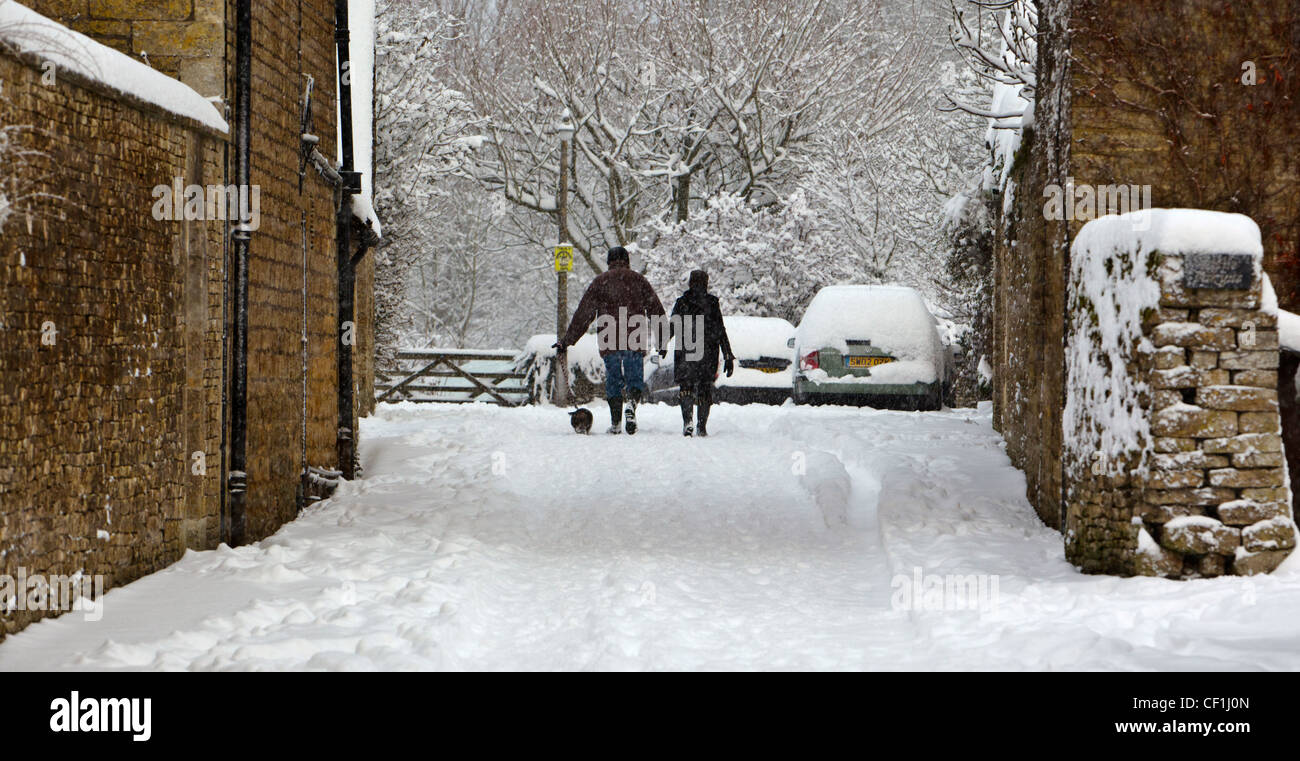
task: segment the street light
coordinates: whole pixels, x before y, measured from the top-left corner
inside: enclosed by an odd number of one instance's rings
[[[567,205],[570,143],[575,133],[575,129],[569,109],[565,108],[555,129],[560,139],[560,166],[557,197],[558,243],[555,253],[555,268],[557,275],[557,340],[562,339],[567,326],[567,276],[573,265],[572,247],[569,243],[567,224]],[[556,354],[556,385],[551,398],[556,405],[568,405],[567,349],[561,345]]]

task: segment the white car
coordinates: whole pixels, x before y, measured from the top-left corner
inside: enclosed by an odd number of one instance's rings
[[[951,387],[952,357],[940,338],[937,322],[916,289],[901,286],[841,285],[822,288],[809,305],[790,343],[797,357],[792,384],[792,397],[796,404],[836,403],[910,409],[941,409]]]

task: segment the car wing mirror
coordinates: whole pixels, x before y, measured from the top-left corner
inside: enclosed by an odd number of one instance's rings
[[[786,342],[787,347],[792,349],[795,348],[795,338],[791,337],[793,338],[788,339],[787,344]]]
[[[651,354],[649,359],[651,364],[656,365],[660,365],[660,357],[656,354]]]

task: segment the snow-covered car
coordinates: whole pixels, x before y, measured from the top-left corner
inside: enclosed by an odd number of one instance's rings
[[[809,305],[790,343],[797,359],[792,382],[792,398],[796,404],[837,403],[908,409],[940,409],[950,389],[953,359],[940,338],[938,326],[920,294],[912,288],[898,286],[842,285],[822,288]]]
[[[715,382],[714,401],[741,404],[755,403],[780,404],[789,398],[792,384],[793,351],[789,343],[796,329],[787,321],[779,318],[741,316],[724,316],[724,322],[736,361],[733,374],[730,378],[720,371]],[[673,344],[670,344],[670,352],[664,359],[652,354],[647,388],[651,400],[676,403],[678,399],[678,387],[673,378]]]

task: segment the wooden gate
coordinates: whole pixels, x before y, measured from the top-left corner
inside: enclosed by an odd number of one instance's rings
[[[376,385],[377,401],[407,401],[427,403],[462,403],[485,402],[511,407],[529,403],[531,399],[525,373],[517,369],[518,352],[456,349],[431,349],[425,350],[402,351],[397,354],[398,366],[386,372],[377,372]]]

